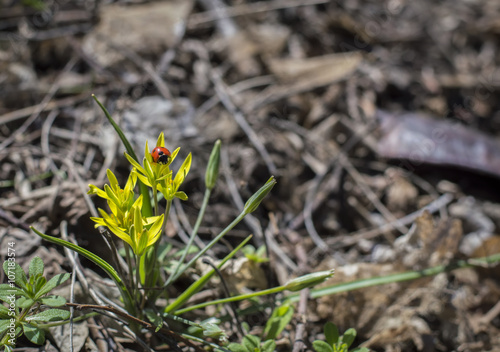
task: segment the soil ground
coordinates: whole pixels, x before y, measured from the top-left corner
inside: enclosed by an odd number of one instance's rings
[[[4,258],[8,242],[15,242],[18,263],[25,267],[32,257],[41,256],[49,276],[72,269],[66,253],[26,230],[31,225],[52,236],[66,234],[84,247],[106,258],[105,246],[89,218],[88,184],[104,186],[108,167],[124,183],[130,169],[121,142],[90,94],[95,94],[114,117],[141,156],[147,139],[152,147],[161,131],[170,150],[180,147],[179,161],[192,152],[194,164],[182,189],[189,197],[188,201],[175,201],[164,239],[176,244],[183,242],[194,223],[203,198],[206,163],[215,140],[222,140],[221,171],[199,234],[205,244],[238,215],[244,201],[274,174],[278,183],[256,212],[227,236],[225,243],[215,247],[213,257],[219,258],[249,234],[254,234],[253,246],[267,244],[270,261],[257,270],[226,275],[235,292],[275,286],[303,273],[334,268],[337,272],[329,284],[429,268],[500,253],[500,143],[500,2],[486,0],[430,1],[227,0],[125,1],[48,1],[43,11],[14,0],[0,0],[0,226],[1,254]],[[417,280],[381,285],[307,300],[278,342],[279,351],[290,351],[300,337],[311,351],[311,341],[322,337],[322,326],[330,320],[342,331],[353,327],[359,332],[355,343],[379,351],[500,351],[500,273],[497,265],[448,271]],[[82,344],[97,343],[108,324],[98,317],[82,329]],[[109,345],[98,350],[134,350],[137,346],[105,334]],[[246,318],[257,335],[271,313],[267,310]],[[103,273],[87,261],[82,262],[90,281],[97,286]],[[65,350],[56,336],[47,343],[46,350]],[[211,289],[214,297],[223,295],[214,284]],[[305,316],[305,332],[300,333],[301,316]],[[197,312],[200,318],[214,313],[209,310]],[[93,197],[96,206],[106,208],[104,203]]]

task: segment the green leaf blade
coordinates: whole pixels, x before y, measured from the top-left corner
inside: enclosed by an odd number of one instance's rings
[[[342,340],[347,346],[347,347],[351,346],[355,339],[357,334],[355,329],[351,328],[350,327],[343,335]]]
[[[56,287],[60,285],[70,278],[70,274],[68,273],[62,273],[55,276],[48,281],[36,294],[35,299],[37,299],[41,297],[49,292]]]
[[[44,264],[42,259],[38,257],[34,257],[31,261],[29,265],[29,270],[28,270],[30,278],[38,275],[40,276],[43,275],[44,269]]]
[[[9,319],[9,309],[2,304],[0,304],[0,319]]]
[[[265,336],[265,340],[273,340],[277,338],[286,327],[289,323],[293,317],[294,312],[294,308],[289,304],[284,304],[283,306],[276,308],[273,312],[271,317],[266,324],[264,331]]]
[[[334,352],[333,348],[327,342],[319,340],[317,340],[313,342],[313,347],[316,352]]]
[[[327,322],[324,327],[324,331],[326,339],[327,342],[332,346],[334,345],[338,342],[339,338],[339,332],[337,326],[331,322]]]
[[[26,321],[48,322],[53,321],[59,321],[69,319],[70,315],[70,312],[66,310],[58,309],[49,309],[28,317],[26,317]]]
[[[248,351],[252,352],[260,347],[260,338],[256,336],[252,335],[246,335],[243,340],[242,343],[248,350]]]
[[[55,296],[44,297],[40,299],[40,302],[45,305],[52,307],[58,307],[62,306],[66,304],[66,300],[64,297],[55,295]]]
[[[22,325],[24,334],[31,342],[35,344],[42,345],[45,341],[45,334],[43,330],[35,326],[28,323],[23,323]]]
[[[276,348],[276,344],[274,340],[267,340],[269,341],[265,341],[262,345],[262,352],[274,352]]]
[[[16,287],[12,287],[8,284],[0,284],[0,301],[10,303],[12,299],[12,297],[23,296],[27,296],[25,292],[22,290]]]
[[[4,332],[8,330],[11,323],[10,318],[8,319],[1,319],[0,322],[0,335],[3,335]]]
[[[230,351],[235,352],[252,352],[254,351],[250,351],[245,347],[244,346],[237,343],[230,343],[227,347]]]
[[[33,299],[24,297],[22,297],[18,299],[16,303],[19,308],[24,309],[30,308],[35,302]]]

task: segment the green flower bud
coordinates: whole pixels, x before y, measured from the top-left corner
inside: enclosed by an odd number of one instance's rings
[[[209,160],[206,172],[205,179],[206,188],[210,190],[214,188],[217,178],[218,178],[219,168],[220,155],[221,141],[217,140],[212,150]]]
[[[295,292],[295,291],[299,291],[306,288],[312,287],[325,281],[334,275],[334,269],[312,273],[302,276],[296,278],[291,280],[284,285],[284,288],[287,290]]]
[[[271,176],[264,186],[263,186],[250,198],[248,200],[245,204],[243,212],[246,214],[253,213],[260,204],[263,199],[264,199],[274,186],[277,183],[274,177],[275,176]]]

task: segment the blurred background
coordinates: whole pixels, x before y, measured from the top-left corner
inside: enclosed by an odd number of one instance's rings
[[[0,0],[0,254],[5,255],[7,241],[16,240],[19,261],[38,255],[56,273],[68,267],[63,253],[30,234],[25,226],[34,224],[46,233],[58,236],[62,220],[79,244],[97,253],[103,248],[90,220],[84,196],[88,184],[104,185],[108,167],[124,182],[130,169],[118,137],[90,94],[95,94],[120,125],[142,159],[145,142],[152,146],[161,131],[170,150],[181,147],[179,161],[192,151],[194,164],[183,189],[189,196],[188,202],[174,202],[174,217],[165,231],[171,241],[183,241],[195,220],[203,197],[205,165],[215,140],[222,139],[221,173],[199,235],[206,243],[238,214],[243,202],[273,174],[279,182],[259,209],[227,237],[230,244],[253,232],[255,246],[266,244],[269,250],[269,282],[240,281],[239,286],[265,288],[306,272],[336,268],[335,283],[452,263],[456,260],[500,253],[499,227],[500,127],[500,2],[484,0],[434,1],[291,0],[39,1]],[[321,298],[308,304],[307,340],[319,336],[325,321],[333,321],[342,331],[353,326],[358,332],[358,342],[379,351],[480,351],[500,349],[500,283],[498,268],[465,269],[407,283],[384,285]],[[216,254],[227,252],[221,245]]]

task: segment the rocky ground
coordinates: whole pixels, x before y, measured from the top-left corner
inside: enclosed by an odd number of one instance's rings
[[[115,118],[140,154],[147,139],[151,146],[162,131],[170,150],[180,147],[181,160],[191,151],[194,163],[183,189],[190,199],[173,203],[177,220],[170,221],[165,235],[175,243],[181,242],[195,220],[203,196],[205,168],[214,140],[222,139],[221,174],[199,234],[202,241],[211,239],[238,214],[242,203],[273,174],[279,182],[258,210],[227,237],[228,247],[253,232],[255,245],[268,244],[270,262],[264,266],[270,281],[254,280],[256,273],[232,277],[235,289],[264,288],[286,282],[292,276],[333,267],[337,271],[330,284],[446,265],[456,261],[500,253],[500,195],[498,188],[500,173],[500,2],[487,0],[431,1],[228,0],[122,1],[108,2],[51,0],[43,11],[14,0],[0,0],[0,253],[5,257],[7,242],[15,241],[18,261],[24,267],[33,256],[41,256],[50,275],[72,270],[65,252],[30,233],[25,226],[33,225],[51,235],[66,233],[82,246],[105,257],[98,233],[93,227],[85,196],[88,184],[104,185],[108,167],[124,182],[130,168],[119,139],[90,94],[95,94]],[[357,343],[377,351],[500,351],[500,286],[498,267],[454,270],[404,283],[393,283],[310,299],[302,312],[307,321],[303,338],[307,345],[321,335],[324,322],[332,321],[343,331],[352,327],[358,331]],[[281,351],[291,351],[300,319],[297,315],[277,345]],[[81,329],[83,342],[96,341],[102,321],[98,318]],[[99,283],[101,272],[84,260],[89,277]],[[266,321],[266,310],[252,324],[256,334]],[[226,244],[214,249],[216,257],[228,252]],[[47,348],[65,350],[54,337]],[[117,341],[126,351],[128,341]]]

